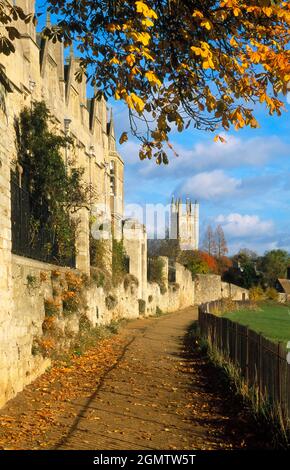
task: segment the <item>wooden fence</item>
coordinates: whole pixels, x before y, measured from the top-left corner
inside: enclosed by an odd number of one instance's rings
[[[259,399],[265,399],[274,406],[278,405],[281,411],[284,422],[289,426],[290,412],[290,365],[287,361],[287,352],[285,346],[281,343],[274,343],[266,339],[263,335],[259,334],[245,326],[228,319],[209,313],[219,307],[219,302],[212,302],[199,306],[199,325],[202,337],[208,340],[212,346],[216,348],[223,355],[225,359],[234,363],[240,370],[242,376],[249,387],[256,387],[257,392]],[[238,305],[244,302],[237,302]]]

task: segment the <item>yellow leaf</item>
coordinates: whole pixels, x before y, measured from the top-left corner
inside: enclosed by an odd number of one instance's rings
[[[210,21],[209,20],[205,20],[201,22],[201,26],[205,27],[208,31],[209,30],[212,28],[212,25]]]
[[[238,45],[238,44],[234,36],[233,35],[230,41],[230,45],[233,47],[237,47]]]
[[[192,15],[192,17],[197,17],[202,18],[204,17],[203,13],[198,10],[195,10]]]
[[[120,63],[118,59],[115,57],[109,61],[111,62],[109,63],[114,64],[119,64]]]
[[[147,6],[144,2],[140,1],[136,1],[135,3],[137,12],[142,14],[144,16],[149,18],[153,18],[157,19],[158,17],[155,11]]]
[[[145,73],[145,76],[152,86],[156,85],[160,87],[162,83],[161,82],[158,78],[153,71],[149,71]]]
[[[136,60],[134,55],[132,54],[131,54],[127,56],[126,59],[127,64],[131,67],[134,65]]]
[[[202,65],[204,69],[215,69],[214,63],[213,62],[211,58],[212,57],[208,57],[206,61],[204,61]]]
[[[145,104],[142,99],[135,94],[136,93],[131,93],[131,95],[127,98],[130,98],[129,102],[128,101],[126,102],[130,105],[128,106],[133,107],[135,108],[138,113],[142,113],[143,109],[144,111]],[[132,106],[129,104],[130,103],[132,103]]]
[[[155,24],[148,18],[147,18],[143,20],[142,19],[142,24],[147,27],[151,27]]]

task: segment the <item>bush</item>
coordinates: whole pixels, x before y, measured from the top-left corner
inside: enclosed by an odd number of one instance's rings
[[[249,289],[249,299],[255,302],[264,300],[265,298],[265,294],[263,290],[260,286],[256,286]]]
[[[278,293],[276,289],[272,287],[268,287],[265,292],[266,298],[269,300],[277,301],[278,299]]]
[[[58,303],[57,303],[52,299],[47,299],[43,301],[45,302],[44,303],[45,317],[53,317],[57,316],[60,312],[60,307]]]
[[[209,266],[205,259],[202,259],[202,258],[199,251],[195,250],[196,251],[189,250],[185,250],[180,253],[180,254],[177,260],[178,262],[188,269],[191,273],[193,278],[198,274],[207,274],[211,271],[210,270]]]
[[[112,283],[110,275],[105,271],[99,268],[95,267],[91,267],[90,272],[91,285],[95,283],[98,288],[101,287],[103,288],[105,292],[109,292],[112,288]]]

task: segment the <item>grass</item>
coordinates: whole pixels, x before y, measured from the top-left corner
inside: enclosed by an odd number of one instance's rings
[[[225,313],[223,316],[231,320],[247,326],[251,329],[262,334],[271,341],[278,342],[280,341],[286,344],[290,339],[290,306],[286,304],[280,304],[273,302],[262,302],[257,304],[257,308],[243,309]]]

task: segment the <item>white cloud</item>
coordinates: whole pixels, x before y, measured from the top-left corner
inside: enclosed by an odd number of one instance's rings
[[[195,175],[187,179],[180,189],[180,192],[189,196],[192,196],[199,199],[203,199],[207,200],[212,199],[218,199],[229,195],[235,192],[241,185],[241,180],[227,175],[221,170],[215,170],[210,172],[202,172]]]
[[[210,134],[207,141],[196,143],[191,149],[178,144],[172,144],[180,157],[172,157],[164,175],[168,177],[174,175],[179,177],[184,175],[185,172],[190,172],[215,169],[224,168],[236,168],[244,166],[262,166],[273,157],[277,157],[285,155],[289,152],[289,147],[276,136],[267,136],[267,139],[260,137],[245,139],[228,134],[224,136],[228,143],[214,142]],[[160,169],[153,161],[144,163],[146,164],[140,169],[140,173],[145,176],[157,176],[161,174]]]
[[[237,213],[232,213],[228,215],[220,215],[215,218],[216,223],[221,224],[223,228],[226,235],[232,238],[242,238],[246,239],[250,238],[254,239],[258,237],[268,236],[273,232],[274,226],[272,220],[261,220],[259,216],[255,215],[244,215]]]

